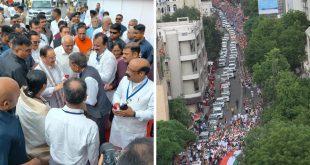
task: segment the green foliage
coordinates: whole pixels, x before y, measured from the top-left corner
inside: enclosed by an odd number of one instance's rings
[[[289,12],[280,19],[269,17],[258,17],[252,18],[245,23],[245,31],[248,35],[248,46],[245,50],[245,56],[246,64],[252,72],[252,66],[265,60],[265,54],[274,48],[278,48],[283,56],[287,58],[291,70],[301,66],[302,61],[305,59],[305,54],[304,45],[306,44],[306,40],[305,31],[309,25],[309,21],[307,21],[305,14],[301,12]]]
[[[245,142],[247,147],[244,151],[245,157],[241,157],[240,164],[245,165],[252,164],[250,165],[271,164],[292,164],[305,165],[310,164],[310,144],[309,140],[310,136],[310,127],[302,125],[297,125],[290,123],[286,123],[279,121],[274,121],[267,124],[263,127],[259,127],[251,131],[246,137]]]
[[[190,142],[194,142],[197,138],[197,137],[193,132],[189,130],[183,125],[179,122],[175,120],[171,120],[169,121],[161,121],[157,122],[157,164],[164,165],[171,165],[173,162],[175,156],[179,153],[183,151],[183,147],[184,149]]]
[[[180,97],[177,98],[169,101],[169,115],[171,120],[176,120],[183,124],[185,126],[189,126],[189,125],[191,122],[191,118],[190,113],[187,107],[184,99]]]
[[[266,60],[261,63],[256,63],[253,67],[253,77],[255,82],[264,87],[264,86],[263,82],[268,79],[272,77],[270,76],[276,75],[278,72],[287,70],[289,69],[289,65],[285,57],[281,54],[279,49],[275,48],[266,54],[265,59]]]
[[[187,6],[183,6],[185,7],[176,10],[172,15],[168,14],[165,14],[160,21],[161,22],[173,22],[177,21],[177,18],[182,17],[189,17],[189,20],[199,20],[200,18],[200,11],[194,7],[191,7],[191,8]]]
[[[221,48],[221,39],[222,35],[220,31],[215,28],[217,17],[216,19],[215,15],[210,16],[212,17],[203,17],[204,33],[205,40],[205,44],[208,55],[208,60],[213,61],[215,61],[219,56],[219,55]]]
[[[241,4],[243,12],[245,16],[253,17],[258,16],[258,0],[241,0]]]

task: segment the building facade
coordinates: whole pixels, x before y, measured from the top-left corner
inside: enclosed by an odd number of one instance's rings
[[[177,9],[182,8],[185,6],[192,7],[196,7],[194,8],[200,9],[201,1],[202,0],[157,0],[156,6],[157,10],[156,11],[156,15],[157,19],[160,19],[163,15],[168,14],[173,14]]]
[[[167,93],[169,99],[173,99],[179,96],[183,97],[186,100],[187,104],[193,104],[201,102],[204,91],[207,89],[208,82],[207,75],[207,63],[208,63],[204,37],[202,20],[193,21],[189,21],[188,17],[183,18],[178,18],[178,22],[157,23],[157,37],[159,41],[158,48],[161,54],[163,54],[161,58],[162,75],[166,78],[167,84]]]
[[[304,12],[306,15],[308,20],[310,20],[310,11],[309,13],[310,6],[310,2],[309,2],[310,0],[285,0],[285,13],[286,13],[291,10],[298,10]]]

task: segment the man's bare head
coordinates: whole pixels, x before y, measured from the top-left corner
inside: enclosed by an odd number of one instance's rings
[[[19,86],[17,82],[11,78],[5,77],[0,77],[0,111],[7,111],[15,107],[17,103],[19,95],[20,95],[20,90]]]

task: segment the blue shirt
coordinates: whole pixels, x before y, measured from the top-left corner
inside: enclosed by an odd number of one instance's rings
[[[150,63],[151,65],[153,62],[153,48],[152,46],[148,41],[144,39],[144,40],[140,42],[140,51],[141,57],[147,59]]]
[[[92,38],[94,30],[98,28],[89,27],[86,32],[86,35],[90,38]]]
[[[13,112],[14,111],[9,111],[7,112],[0,112],[0,164],[3,165],[17,165],[22,164],[28,161],[28,160],[25,148],[25,143],[24,136],[19,119],[18,118]]]

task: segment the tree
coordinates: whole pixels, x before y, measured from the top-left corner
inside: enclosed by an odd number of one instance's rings
[[[275,48],[273,49],[265,55],[265,61],[264,61],[261,63],[256,63],[253,67],[253,77],[255,82],[264,87],[264,81],[268,79],[272,76],[277,74],[279,72],[288,70],[290,66],[289,65],[286,58],[281,54],[279,49]]]
[[[186,127],[179,122],[175,120],[171,120],[169,121],[161,121],[157,122],[157,164],[164,165],[170,165],[172,164],[175,157],[178,153],[182,152],[185,147],[191,142],[193,142],[197,140],[197,136],[191,131],[187,129],[186,128]]]
[[[199,20],[200,18],[200,11],[194,7],[191,7],[191,8],[187,6],[183,6],[185,7],[176,10],[172,15],[168,14],[166,14],[162,17],[161,21],[164,22],[173,22],[177,21],[177,18],[182,17],[189,17],[189,20]]]
[[[222,35],[220,31],[215,28],[217,18],[214,16],[216,15],[213,15],[209,17],[203,17],[204,33],[205,40],[205,44],[208,55],[208,60],[213,61],[215,61],[219,56],[219,55],[221,48],[221,41]]]
[[[292,164],[305,165],[310,164],[310,140],[309,142],[310,134],[310,127],[303,125],[296,125],[292,123],[286,123],[279,121],[274,121],[261,127],[256,128],[250,131],[245,140],[246,146],[244,153],[245,157],[241,157],[240,161],[241,165],[245,165],[252,164],[250,165],[271,164]]]
[[[183,125],[187,127],[191,122],[191,116],[189,111],[183,98],[179,97],[175,99],[169,101],[169,115],[171,120],[176,120],[183,124]]]
[[[259,16],[258,15],[258,0],[241,0],[241,4],[244,15],[251,17]]]

